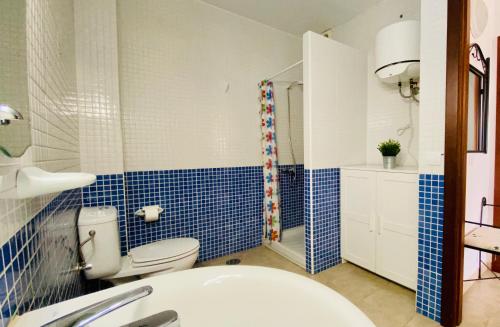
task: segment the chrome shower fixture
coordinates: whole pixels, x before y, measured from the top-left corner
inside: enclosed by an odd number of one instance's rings
[[[0,125],[9,125],[11,120],[22,120],[24,119],[21,113],[16,110],[5,104],[0,104]]]
[[[303,86],[303,81],[298,80],[296,81],[291,82],[289,86],[286,88],[289,90],[295,86]]]

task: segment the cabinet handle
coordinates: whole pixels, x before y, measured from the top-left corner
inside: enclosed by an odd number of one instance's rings
[[[378,228],[377,227],[378,233],[378,235],[382,235],[383,223],[383,221],[381,217],[379,216],[377,216]]]

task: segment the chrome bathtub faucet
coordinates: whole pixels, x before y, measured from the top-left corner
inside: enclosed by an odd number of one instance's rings
[[[115,296],[75,311],[64,316],[51,321],[41,326],[44,327],[55,327],[78,326],[85,326],[110,313],[126,305],[148,296],[153,292],[153,288],[150,286],[144,286]],[[177,320],[177,314],[175,314],[175,321]]]

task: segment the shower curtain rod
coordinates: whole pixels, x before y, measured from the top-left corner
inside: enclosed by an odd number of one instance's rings
[[[303,63],[303,60],[301,60],[291,65],[267,79],[269,81],[273,80],[273,79],[282,74],[286,72]]]

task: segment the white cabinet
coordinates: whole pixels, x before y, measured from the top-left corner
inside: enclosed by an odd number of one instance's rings
[[[375,245],[376,241],[375,224],[376,184],[376,175],[371,172],[361,171],[342,170],[341,175],[341,252],[343,258],[371,270],[376,270],[375,260],[376,256]]]
[[[342,168],[341,173],[341,247],[342,257],[347,260],[412,289],[416,289],[417,279],[418,229],[418,175],[416,171],[410,170],[385,170],[365,168]]]

